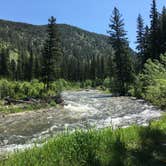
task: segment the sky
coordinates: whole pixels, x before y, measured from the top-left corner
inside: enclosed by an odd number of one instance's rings
[[[139,13],[142,15],[145,21],[145,24],[149,24],[149,14],[152,0],[5,0],[1,0],[0,11],[0,19],[11,20],[11,21],[24,22],[39,25],[47,24],[47,21],[50,16],[55,16],[57,19],[57,23],[63,23],[79,27],[83,29],[101,34],[107,34],[109,19],[112,13],[112,11],[115,6],[119,9],[123,16],[125,23],[125,29],[127,32],[128,38],[130,42],[130,46],[135,50],[136,32],[136,20]],[[157,6],[160,12],[164,4],[166,7],[166,0],[157,0]]]

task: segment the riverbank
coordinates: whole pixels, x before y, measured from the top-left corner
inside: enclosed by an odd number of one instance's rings
[[[44,146],[40,147],[35,147],[32,149],[26,150],[23,152],[18,152],[12,155],[7,159],[0,162],[0,165],[5,166],[23,166],[36,165],[45,166],[49,165],[68,166],[88,165],[93,166],[121,165],[128,166],[138,165],[139,166],[147,165],[156,166],[163,166],[166,162],[165,154],[166,152],[166,116],[159,121],[155,121],[151,123],[148,127],[142,127],[134,126],[127,128],[113,130],[109,128],[97,130],[77,131],[72,134],[65,133],[58,136],[49,140]]]
[[[0,152],[3,153],[10,152],[14,150],[21,149],[31,146],[36,142],[40,144],[44,140],[56,135],[67,130],[72,131],[76,129],[88,129],[95,128],[97,129],[109,127],[114,128],[118,128],[130,126],[134,124],[143,125],[148,125],[150,121],[154,119],[159,119],[162,115],[162,111],[153,106],[148,104],[144,101],[129,97],[113,97],[109,94],[106,94],[100,91],[94,90],[84,90],[80,91],[66,91],[62,93],[62,97],[64,101],[64,106],[51,107],[50,109],[43,109],[32,111],[23,112],[12,114],[0,114]]]

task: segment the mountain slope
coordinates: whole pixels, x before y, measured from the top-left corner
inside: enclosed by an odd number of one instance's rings
[[[46,27],[45,25],[41,26],[15,22],[10,21],[0,20],[0,35],[1,47],[7,47],[16,52],[23,52],[27,51],[28,54],[31,50],[33,53],[37,55],[41,53],[42,46],[45,38],[46,36]],[[61,37],[62,44],[65,55],[82,56],[91,56],[94,54],[102,55],[106,53],[105,49],[109,49],[108,41],[108,37],[104,35],[101,35],[86,31],[79,28],[68,25],[63,24],[59,24],[58,27]]]

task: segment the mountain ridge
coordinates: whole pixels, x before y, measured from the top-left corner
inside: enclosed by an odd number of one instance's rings
[[[32,24],[6,20],[0,19],[0,40],[2,44],[0,45],[8,45],[4,47],[9,47],[10,45],[10,49],[14,50],[18,50],[18,52],[23,52],[27,51],[29,55],[30,51],[31,51],[35,54],[41,54],[42,47],[46,37],[46,30],[47,26],[45,25],[34,25]],[[98,55],[104,55],[106,51],[104,51],[110,48],[110,46],[108,43],[108,36],[102,34],[98,34],[94,32],[90,32],[86,30],[71,25],[63,24],[56,24],[58,25],[58,29],[60,33],[62,43],[62,47],[65,55],[80,56],[91,56],[95,54]]]
[[[11,20],[5,19],[7,20],[3,19],[0,19],[0,22],[7,22],[17,24],[24,24],[28,26],[29,24],[29,26],[33,26],[38,27],[36,26],[40,27],[44,27],[48,25],[46,24],[35,24],[26,22],[18,21]],[[86,32],[93,33],[95,34],[104,36],[109,37],[108,35],[96,32],[82,28],[78,26],[65,23],[57,23],[57,25],[67,26],[71,26],[71,27],[79,29]]]

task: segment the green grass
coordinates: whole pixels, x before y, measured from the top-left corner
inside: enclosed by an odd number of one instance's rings
[[[166,117],[164,117],[159,121],[155,121],[151,123],[148,127],[144,127],[134,126],[128,128],[113,130],[109,128],[99,130],[77,131],[71,134],[67,133],[62,134],[56,137],[51,139],[41,148],[35,147],[32,149],[26,150],[23,152],[17,152],[14,154],[9,156],[9,158],[5,160],[0,162],[0,166],[162,166],[166,165],[166,147],[162,145],[166,142]]]
[[[25,112],[29,111],[33,111],[41,109],[47,109],[45,108],[55,107],[57,106],[55,102],[53,101],[49,102],[51,103],[47,103],[31,104],[25,104],[9,105],[3,105],[1,101],[0,104],[0,113],[8,113],[6,114],[14,113]]]

